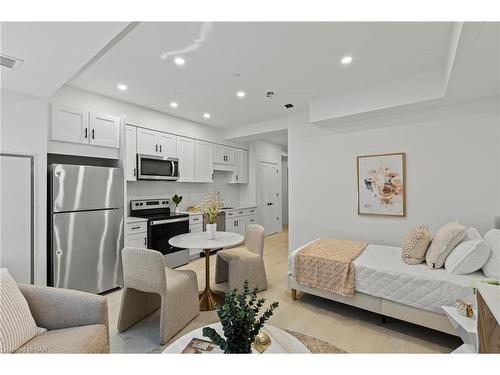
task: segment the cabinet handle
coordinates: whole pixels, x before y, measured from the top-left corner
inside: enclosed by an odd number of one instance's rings
[[[155,151],[158,152],[158,145],[155,145]]]
[[[198,219],[200,218],[194,218],[191,220],[196,221],[200,220]]]
[[[147,246],[147,237],[144,237],[144,245]]]
[[[162,151],[162,145],[159,146],[160,150],[160,154]]]
[[[138,226],[133,227],[131,228],[132,230],[136,229],[140,229],[142,227]]]
[[[88,128],[85,128],[85,133],[84,138],[86,139],[88,136]]]
[[[95,129],[92,129],[92,139],[96,138],[94,136]]]
[[[136,168],[133,168],[133,176],[136,176]]]

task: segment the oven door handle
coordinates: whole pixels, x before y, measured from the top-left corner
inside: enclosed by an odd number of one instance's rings
[[[152,226],[158,225],[167,224],[185,221],[189,221],[189,217],[184,217],[182,218],[173,219],[157,220],[151,221],[150,224]]]

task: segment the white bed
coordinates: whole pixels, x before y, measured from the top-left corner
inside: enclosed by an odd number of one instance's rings
[[[457,298],[464,298],[474,303],[475,298],[472,292],[472,286],[478,280],[486,277],[481,271],[466,275],[456,275],[448,273],[445,269],[429,269],[425,263],[417,265],[408,265],[401,260],[401,248],[395,247],[369,244],[360,256],[354,260],[355,278],[355,296],[351,298],[338,296],[330,292],[303,286],[297,283],[295,279],[295,258],[296,252],[302,249],[305,245],[289,254],[289,280],[290,288],[317,295],[418,324],[449,333],[454,333],[445,317],[441,306],[453,306]]]

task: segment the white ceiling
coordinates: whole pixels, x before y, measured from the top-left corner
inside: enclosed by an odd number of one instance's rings
[[[49,97],[71,78],[90,60],[97,54],[118,34],[129,24],[118,22],[114,23],[84,22],[2,22],[0,26],[1,34],[0,51],[9,56],[19,58],[24,61],[19,70],[9,69],[1,66],[1,87],[20,92],[42,97]]]
[[[77,87],[183,117],[194,121],[224,128],[230,128],[265,121],[284,116],[290,112],[306,110],[310,100],[353,90],[369,85],[373,85],[443,68],[447,59],[452,23],[341,23],[337,22],[201,23],[160,22],[140,24],[73,80],[70,84]],[[339,61],[346,54],[353,55],[354,61],[350,66],[342,66]],[[185,58],[186,64],[182,67],[176,66],[172,60],[178,54]],[[243,100],[235,98],[235,91],[242,89],[248,96]],[[116,87],[117,83],[128,85],[128,92],[119,92]],[[179,107],[173,111],[169,106],[170,101],[178,101]],[[275,92],[273,99],[267,99],[264,94],[270,90]],[[287,103],[294,103],[294,109],[288,111],[282,106]],[[210,112],[212,116],[208,121],[202,117],[202,112]],[[231,76],[236,72],[242,74],[238,79]],[[159,58],[163,53],[167,59]]]

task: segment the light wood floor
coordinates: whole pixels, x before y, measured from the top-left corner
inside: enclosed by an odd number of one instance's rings
[[[387,324],[383,325],[379,315],[335,302],[298,292],[298,301],[291,301],[287,281],[288,233],[286,229],[282,232],[265,238],[265,260],[269,289],[258,294],[270,301],[279,300],[279,306],[269,323],[279,327],[292,330],[325,340],[350,353],[448,353],[462,344],[459,338],[408,323],[388,318]],[[121,295],[121,290],[108,295],[111,340],[111,351],[117,353],[140,353],[149,352],[158,345],[159,316],[157,311],[125,332],[117,335],[116,326]],[[219,321],[215,311],[203,312],[178,334],[173,340],[194,329]],[[181,268],[194,270],[198,275],[198,284],[201,291],[204,287],[204,258],[200,258]],[[212,286],[215,267],[215,255],[211,255],[211,266]],[[225,284],[218,284],[215,289],[223,289]]]

